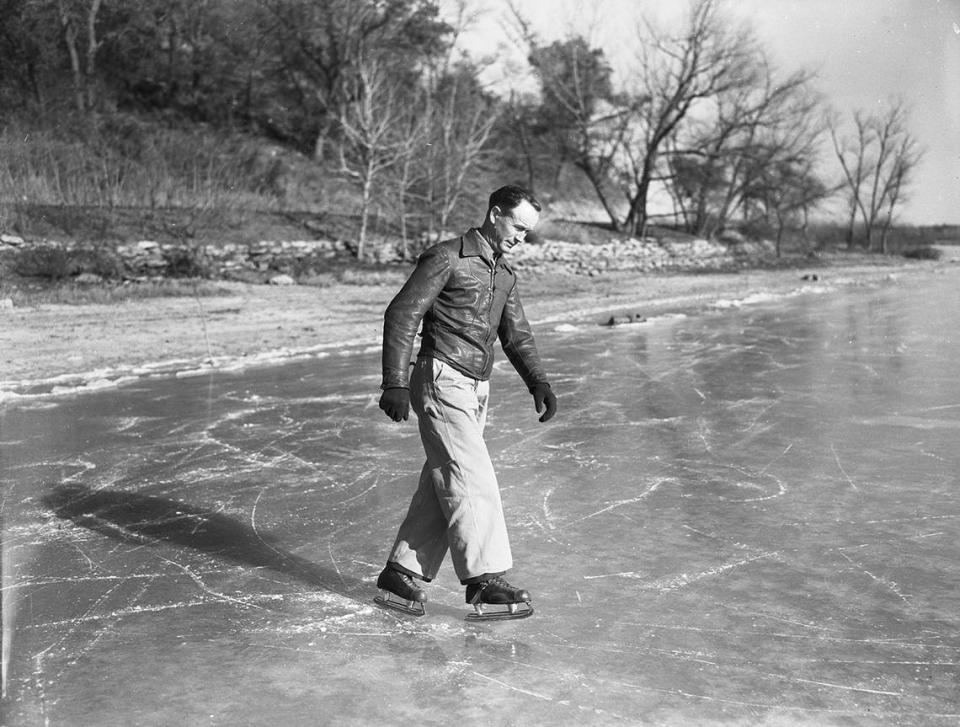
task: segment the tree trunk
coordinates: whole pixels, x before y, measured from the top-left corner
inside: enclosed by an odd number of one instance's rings
[[[60,7],[63,36],[69,57],[73,82],[74,103],[77,111],[82,114],[85,109],[85,95],[83,85],[83,78],[77,44],[77,31],[73,22],[67,14],[66,9],[61,2]]]
[[[630,209],[625,224],[626,229],[633,235],[638,235],[647,225],[647,200],[651,183],[652,168],[651,158],[649,154],[645,159],[636,194],[631,201]]]
[[[777,227],[777,231],[775,243],[775,253],[777,258],[780,259],[782,254],[782,240],[785,227],[786,226],[784,217],[779,207],[776,209]]]
[[[87,53],[85,74],[86,74],[85,84],[87,109],[92,109],[96,108],[96,56],[100,46],[96,36],[96,19],[102,0],[92,0],[87,17]]]
[[[370,203],[372,197],[373,171],[368,164],[362,188],[361,215],[356,256],[359,261],[363,261],[366,250],[365,247],[367,233]]]
[[[856,210],[856,205],[851,205],[851,210],[848,223],[846,238],[848,249],[854,247],[855,241]]]
[[[41,115],[45,115],[46,109],[46,97],[44,91],[44,86],[41,82],[37,67],[34,63],[30,63],[29,69],[30,83],[30,89]]]
[[[580,164],[575,165],[582,170],[594,189],[597,196],[610,220],[612,226],[614,230],[619,231],[622,227],[615,212],[612,207],[606,193],[602,187],[602,182],[592,170]]]

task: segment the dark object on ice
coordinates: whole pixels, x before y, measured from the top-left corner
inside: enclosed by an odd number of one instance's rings
[[[819,280],[819,276],[815,274],[806,274],[802,276],[802,280],[807,281],[817,281]]]
[[[636,323],[641,323],[647,321],[646,317],[641,314],[636,314],[630,313],[622,316],[611,316],[603,325],[610,327],[623,324]]]
[[[425,591],[417,587],[410,576],[387,566],[381,573],[377,581],[377,587],[384,591],[383,595],[375,597],[374,602],[381,606],[393,609],[409,615],[418,616],[425,616],[425,608],[424,604],[427,599]]]
[[[467,619],[476,621],[509,620],[525,618],[533,614],[533,610],[529,593],[524,589],[516,588],[510,585],[504,578],[498,576],[485,581],[468,584],[466,590],[465,598],[466,602],[474,606],[475,613],[467,615]],[[483,609],[484,605],[505,605],[507,610],[485,613]]]

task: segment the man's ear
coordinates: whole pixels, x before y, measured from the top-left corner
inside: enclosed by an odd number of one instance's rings
[[[497,217],[502,216],[502,211],[499,205],[495,205],[490,208],[488,214],[489,222],[494,223]]]

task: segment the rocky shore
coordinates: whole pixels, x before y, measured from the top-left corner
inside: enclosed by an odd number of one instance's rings
[[[73,275],[76,282],[90,284],[100,282],[104,276],[95,269],[106,256],[116,269],[113,273],[128,280],[141,280],[193,274],[216,279],[250,281],[255,278],[278,285],[323,283],[323,273],[333,262],[351,260],[353,254],[347,242],[329,239],[260,241],[253,243],[229,243],[201,245],[143,240],[116,245],[106,249],[72,241],[26,241],[16,235],[0,234],[0,252],[78,255],[85,251],[102,259]],[[633,239],[615,239],[599,244],[581,244],[554,240],[520,246],[510,257],[517,268],[549,273],[595,276],[607,272],[699,271],[732,270],[774,259],[775,251],[771,243],[750,241],[728,236],[722,243],[695,238],[664,240],[651,238]],[[404,263],[404,255],[396,245],[380,245],[369,249],[371,262],[387,265]]]

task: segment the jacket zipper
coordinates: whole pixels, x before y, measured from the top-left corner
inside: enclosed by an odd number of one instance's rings
[[[492,309],[495,297],[495,291],[496,261],[490,269],[490,284],[488,290],[489,297],[486,323],[489,331],[487,337],[487,341],[488,345],[492,346],[495,340],[496,334],[492,329],[491,321]],[[483,369],[485,370],[488,364],[488,354],[486,348],[483,353]]]

